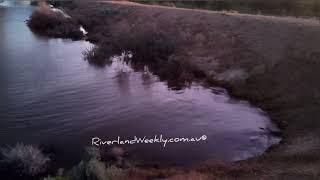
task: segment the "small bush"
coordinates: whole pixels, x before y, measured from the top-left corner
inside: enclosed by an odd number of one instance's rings
[[[80,26],[76,21],[71,18],[66,17],[62,14],[58,12],[52,11],[51,8],[45,5],[43,5],[34,11],[27,23],[27,24],[33,32],[51,37],[63,38],[80,39],[83,37],[83,33],[79,30]]]
[[[105,164],[102,162],[96,159],[93,159],[88,162],[87,161],[86,168],[86,176],[91,180],[106,180],[108,179],[106,175],[107,175],[106,170]]]
[[[87,148],[86,150],[86,154],[84,160],[79,163],[78,165],[73,168],[70,174],[70,179],[75,180],[109,180],[118,179],[124,177],[124,173],[122,169],[112,166],[107,167],[104,162],[101,161],[101,154],[99,149],[95,148]]]
[[[46,170],[47,166],[50,161],[50,158],[43,154],[40,149],[36,147],[31,145],[17,144],[16,146],[7,148],[1,149],[0,153],[1,155],[1,165],[10,171],[10,172],[19,174],[24,175],[34,176],[44,172]]]
[[[92,159],[101,160],[101,154],[100,149],[93,147],[87,147],[85,150],[85,160],[90,160]]]
[[[108,168],[107,166],[106,172],[106,176],[110,179],[112,180],[125,179],[126,174],[125,170],[122,169],[115,166],[109,166]]]
[[[99,67],[103,67],[106,65],[111,63],[110,57],[112,56],[112,48],[111,46],[101,45],[97,45],[83,52],[84,60],[88,61],[91,64],[95,65]]]

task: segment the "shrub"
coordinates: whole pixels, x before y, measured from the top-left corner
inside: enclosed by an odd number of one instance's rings
[[[112,180],[125,179],[126,174],[125,170],[122,169],[115,166],[109,166],[108,168],[107,166],[106,172],[106,176],[110,179]]]
[[[104,163],[96,159],[91,159],[86,165],[86,176],[87,176],[89,180],[106,180],[108,179],[106,175],[106,168]]]
[[[34,11],[27,23],[27,24],[33,32],[43,35],[49,36],[52,37],[63,38],[80,39],[83,37],[83,33],[80,30],[80,26],[76,21],[69,17],[67,17],[61,12],[63,11],[54,11],[49,7],[46,5],[42,5]]]
[[[46,170],[47,166],[50,161],[50,158],[43,154],[39,148],[35,146],[30,145],[26,145],[18,143],[14,147],[10,147],[2,149],[1,150],[0,152],[1,156],[1,161],[0,161],[2,165],[3,166],[11,172],[23,175],[27,175],[34,176],[44,172]]]
[[[84,160],[79,163],[78,165],[73,168],[70,174],[70,179],[79,180],[110,180],[119,179],[123,177],[125,175],[123,170],[112,165],[108,167],[106,167],[105,163],[101,161],[101,157],[100,150],[96,148],[87,148],[86,150],[86,154]]]
[[[112,48],[111,46],[103,45],[97,45],[83,52],[84,60],[88,61],[91,64],[95,65],[99,67],[103,67],[106,65],[111,63],[110,56],[111,58],[112,52]]]

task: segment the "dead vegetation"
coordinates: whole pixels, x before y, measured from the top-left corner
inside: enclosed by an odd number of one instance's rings
[[[13,179],[20,176],[34,178],[41,174],[46,172],[50,158],[44,154],[42,152],[38,147],[30,145],[26,145],[17,143],[14,147],[10,147],[1,149],[0,154],[0,174],[7,176],[7,178],[10,177]]]

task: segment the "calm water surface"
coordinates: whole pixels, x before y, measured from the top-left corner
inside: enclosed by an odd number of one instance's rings
[[[150,137],[161,134],[167,137],[198,137],[204,135],[208,137],[207,141],[187,144],[167,144],[166,149],[160,144],[137,144],[126,147],[130,153],[145,161],[154,162],[162,162],[174,164],[189,164],[212,158],[220,160],[238,160],[261,154],[276,140],[261,128],[267,128],[272,126],[267,116],[260,110],[251,106],[246,102],[230,98],[223,90],[215,88],[204,88],[198,85],[179,91],[169,90],[165,83],[159,81],[157,77],[147,73],[135,72],[128,66],[116,60],[108,67],[101,69],[92,66],[83,60],[82,52],[93,45],[88,42],[41,38],[30,32],[25,23],[33,8],[24,4],[10,4],[0,5],[0,142],[1,146],[12,145],[18,142],[49,145],[55,148],[58,155],[56,159],[62,163],[76,162],[80,159],[81,153],[85,146],[90,146],[91,138],[96,136],[106,139],[112,139],[119,136],[123,138],[137,136],[145,136]]]

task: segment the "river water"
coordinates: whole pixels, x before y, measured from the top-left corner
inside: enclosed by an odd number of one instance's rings
[[[215,88],[205,88],[200,85],[195,84],[189,88],[177,91],[171,90],[167,87],[166,83],[149,73],[136,72],[116,58],[112,64],[104,68],[99,68],[92,66],[83,60],[82,52],[93,45],[88,42],[57,39],[50,39],[34,35],[28,28],[25,22],[34,9],[25,3],[5,3],[0,4],[0,142],[0,146],[13,145],[19,142],[53,147],[57,155],[53,158],[62,165],[79,161],[84,148],[91,145],[91,137],[98,137],[107,140],[112,140],[119,136],[123,139],[135,136],[144,136],[151,137],[161,134],[166,137],[199,137],[203,135],[207,136],[206,141],[187,143],[170,143],[164,148],[162,144],[139,144],[123,146],[130,154],[144,161],[156,163],[160,162],[185,165],[210,159],[232,161],[244,159],[261,154],[272,144],[279,140],[268,133],[266,129],[275,128],[266,114],[246,102],[231,98],[223,89]]]

